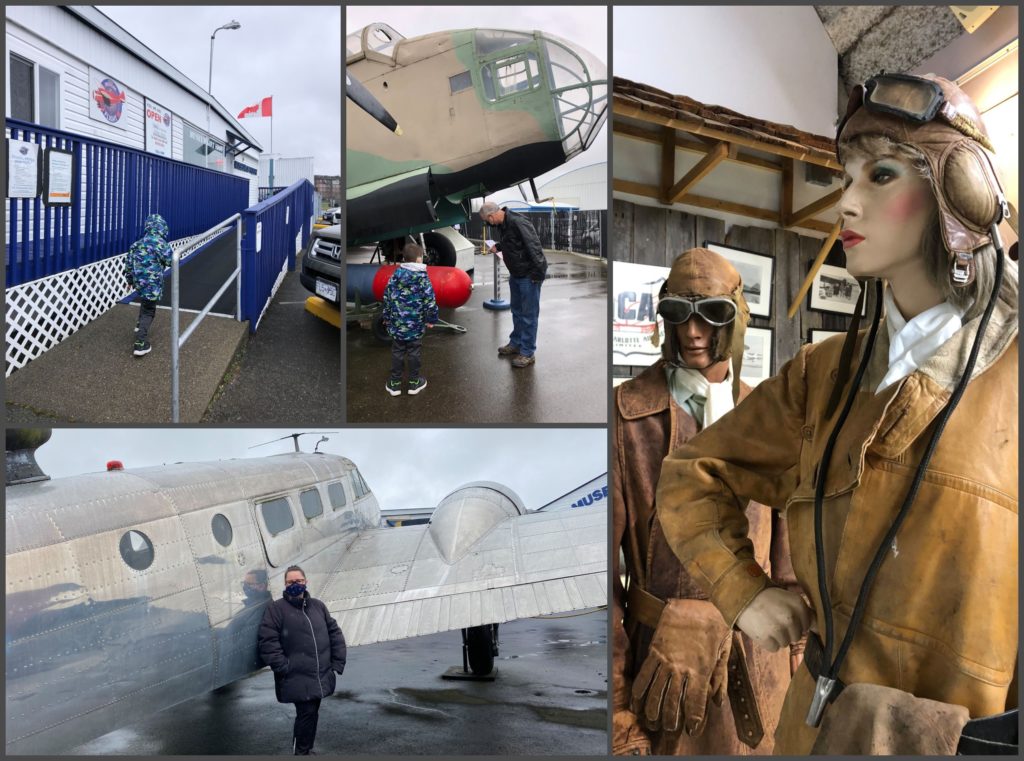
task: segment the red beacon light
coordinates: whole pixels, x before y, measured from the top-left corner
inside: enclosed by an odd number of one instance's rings
[[[113,471],[122,471],[124,468],[123,463],[119,460],[112,460],[107,462],[106,469],[108,472]]]

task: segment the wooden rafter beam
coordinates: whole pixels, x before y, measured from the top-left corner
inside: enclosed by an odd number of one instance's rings
[[[789,157],[782,160],[782,173],[780,195],[780,214],[779,218],[780,224],[785,225],[786,220],[789,219],[792,213],[794,174],[795,161]]]
[[[844,190],[840,188],[796,211],[783,218],[783,226],[788,227],[799,226],[812,217],[834,206],[840,199]]]
[[[662,127],[661,132],[661,173],[660,177],[661,189],[661,198],[663,203],[671,203],[667,200],[675,178],[675,131],[668,127]]]
[[[650,143],[661,144],[662,139],[660,131],[648,129],[619,120],[613,120],[613,134]],[[726,160],[776,172],[782,172],[781,165],[770,159],[755,155],[739,150],[739,146],[732,142],[732,146],[736,156],[730,155]],[[706,153],[708,144],[718,141],[700,141],[683,137],[679,133],[675,133],[675,140],[677,149],[700,153]]]
[[[735,214],[755,219],[778,223],[778,212],[770,209],[764,209],[743,204],[692,194],[687,194],[675,201],[678,203],[706,209]],[[634,195],[652,198],[660,201],[660,188],[651,185],[615,178],[613,182],[613,190]],[[829,233],[833,226],[828,223],[809,219],[795,226],[823,233]]]
[[[706,154],[697,164],[669,189],[666,199],[662,202],[669,204],[675,203],[708,174],[728,155],[730,147],[725,142],[720,142],[710,149]]]
[[[613,98],[613,114],[660,126],[669,126],[681,131],[699,136],[709,137],[728,142],[733,142],[740,146],[755,149],[778,156],[787,157],[841,171],[842,167],[834,156],[824,156],[819,152],[767,143],[709,126],[699,119],[687,120],[663,116],[622,101],[618,98]]]

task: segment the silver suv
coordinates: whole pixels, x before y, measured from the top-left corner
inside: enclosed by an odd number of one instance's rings
[[[340,307],[340,281],[341,263],[344,250],[340,237],[341,227],[339,223],[334,225],[313,231],[303,257],[300,273],[300,281],[307,290]]]

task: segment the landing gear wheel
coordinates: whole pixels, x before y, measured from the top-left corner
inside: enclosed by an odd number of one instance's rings
[[[493,669],[495,652],[494,625],[488,625],[467,628],[466,644],[468,651],[468,658],[471,671],[478,676],[485,676],[491,673]]]
[[[377,340],[386,343],[391,343],[392,339],[384,324],[384,318],[383,314],[377,314],[373,319],[371,325],[372,333]]]
[[[428,232],[423,235],[425,247],[424,264],[431,266],[446,266],[451,267],[456,265],[456,251],[454,243],[440,233],[434,232]]]

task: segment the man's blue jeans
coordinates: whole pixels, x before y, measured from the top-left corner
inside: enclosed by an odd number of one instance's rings
[[[513,320],[513,327],[509,342],[514,346],[518,346],[520,354],[527,357],[535,354],[539,316],[540,296],[542,281],[534,282],[528,277],[509,277],[511,311]]]

